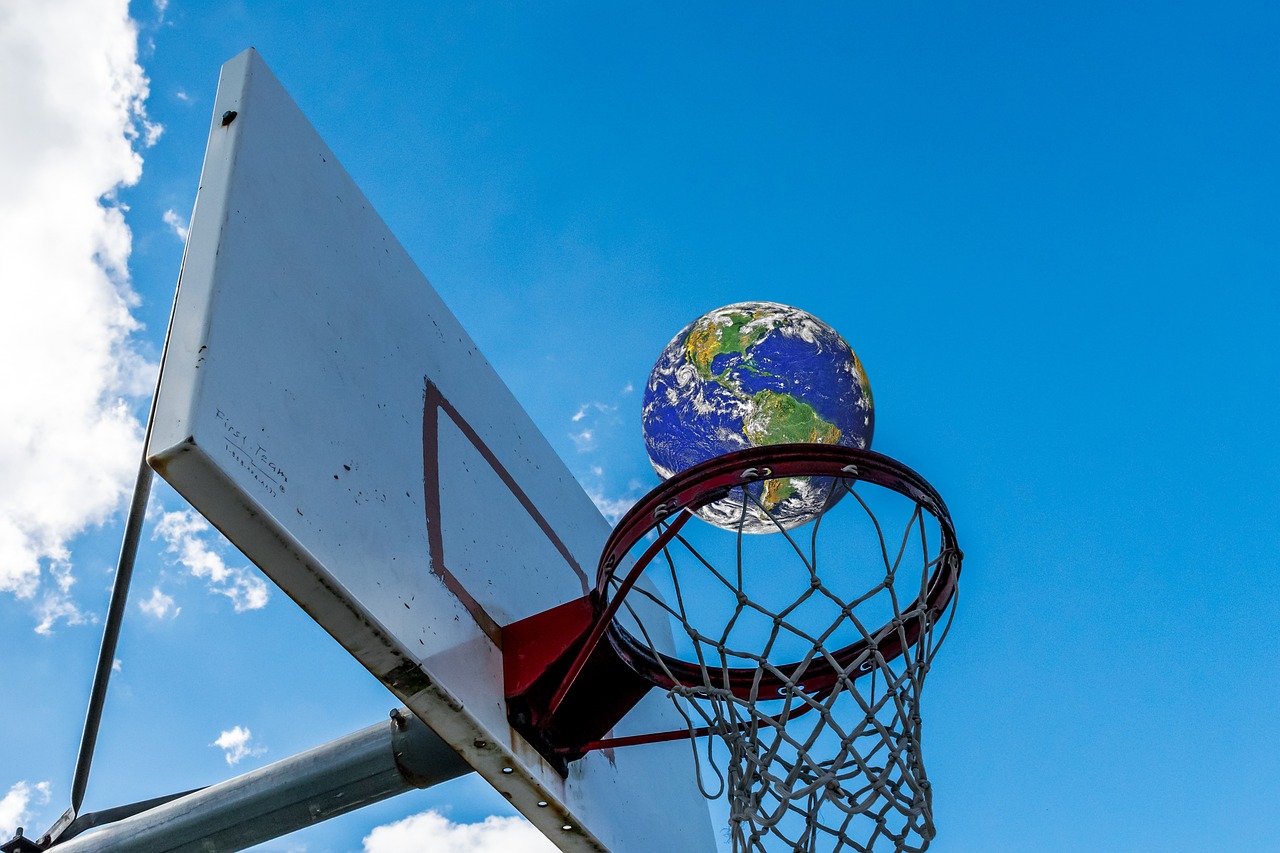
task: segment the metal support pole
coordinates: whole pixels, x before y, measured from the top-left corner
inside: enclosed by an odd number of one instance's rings
[[[102,638],[71,787],[71,805],[44,837],[49,841],[56,841],[75,820],[83,803],[119,637],[152,482],[153,474],[146,462],[145,455],[140,464],[130,506]]]
[[[449,746],[408,711],[393,711],[390,723],[380,723],[330,743],[166,803],[142,813],[57,844],[51,849],[59,853],[216,853],[238,851],[415,788],[423,788],[470,773],[471,769]]]
[[[108,685],[113,665],[143,524],[153,475],[144,458],[140,465],[130,507],[107,615],[84,728],[73,779],[71,794],[71,808],[78,812],[83,802]]]

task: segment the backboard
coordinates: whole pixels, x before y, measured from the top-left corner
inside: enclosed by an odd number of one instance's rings
[[[609,525],[259,56],[249,49],[222,69],[199,194],[190,227],[147,453],[151,465],[307,612],[563,850],[708,851],[716,846],[705,800],[695,784],[687,741],[589,753],[562,775],[508,725],[503,685],[503,627],[586,594]],[[683,724],[662,696],[650,696],[615,729],[618,735],[680,728]]]

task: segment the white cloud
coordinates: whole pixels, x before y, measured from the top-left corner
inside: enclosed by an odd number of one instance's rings
[[[597,401],[593,401],[581,405],[577,412],[571,417],[571,421],[575,423],[579,422],[584,419],[587,415],[593,411],[606,414],[617,411],[617,405],[611,405]]]
[[[159,620],[176,618],[182,608],[175,605],[175,600],[170,596],[164,593],[157,587],[153,587],[151,597],[139,603],[139,610]]]
[[[593,430],[589,429],[585,429],[578,433],[571,433],[569,436],[576,446],[579,452],[586,452],[595,448],[595,435]]]
[[[603,489],[588,485],[586,492],[601,513],[612,523],[616,523],[622,515],[634,505],[639,496],[633,494],[620,497],[614,497],[605,493]]]
[[[270,595],[267,583],[248,566],[230,567],[204,536],[215,535],[210,525],[195,510],[165,512],[156,526],[154,537],[165,539],[167,551],[177,563],[187,568],[193,576],[205,580],[212,591],[230,598],[237,612],[261,609],[268,603]]]
[[[607,446],[611,443],[622,421],[618,413],[619,405],[596,400],[581,404],[569,420],[576,425],[576,430],[568,434],[579,453],[595,452],[603,444]]]
[[[47,580],[43,593],[35,603],[34,612],[39,620],[35,629],[37,633],[47,635],[51,633],[54,625],[60,620],[69,625],[78,625],[97,622],[97,618],[81,611],[71,598],[71,589],[75,582],[70,561],[66,559],[59,559],[49,562]]]
[[[624,397],[634,392],[634,386],[628,382],[612,402],[594,400],[581,404],[569,420],[577,426],[567,434],[580,454],[590,454],[589,459],[599,459],[617,444],[619,429],[624,423],[619,411]],[[607,479],[605,467],[598,462],[592,462],[580,478],[587,493],[600,511],[611,523],[615,523],[635,502],[641,494],[639,483],[631,482],[625,495],[618,495],[616,490],[605,486]]]
[[[168,208],[163,215],[163,220],[173,231],[179,239],[185,241],[187,237],[189,229],[189,223],[173,210]]]
[[[230,766],[234,766],[246,757],[255,757],[266,753],[266,748],[252,743],[252,735],[249,729],[240,726],[236,726],[229,730],[222,731],[219,736],[211,746],[215,746],[224,750],[226,763]]]
[[[86,620],[70,596],[72,567],[69,543],[88,527],[103,522],[121,506],[139,459],[142,428],[130,402],[148,390],[154,368],[139,353],[131,336],[139,326],[130,312],[137,302],[126,272],[132,239],[114,190],[137,182],[143,162],[134,147],[154,139],[160,128],[147,122],[143,108],[149,85],[137,61],[137,34],[125,0],[6,0],[0,13],[0,115],[5,116],[0,148],[0,232],[5,237],[0,263],[0,393],[7,413],[0,425],[0,590],[31,601],[42,632],[61,621],[73,624]]]
[[[62,591],[50,590],[45,592],[35,604],[33,611],[38,620],[35,629],[38,634],[47,635],[52,633],[54,627],[60,620],[68,625],[79,625],[98,622],[96,618],[88,616]]]
[[[375,829],[363,840],[363,853],[556,853],[558,848],[523,818],[490,816],[480,823],[462,824],[453,822],[436,811],[427,811]]]
[[[164,126],[157,123],[152,123],[148,121],[143,121],[141,125],[143,132],[143,146],[149,148],[156,144],[164,132]]]
[[[0,837],[7,839],[13,836],[18,826],[25,826],[25,821],[30,817],[29,807],[33,802],[38,805],[48,804],[50,797],[50,784],[47,780],[33,785],[22,780],[11,787],[4,797],[0,797]]]

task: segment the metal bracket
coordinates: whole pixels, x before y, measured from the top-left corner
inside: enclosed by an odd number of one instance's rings
[[[24,827],[18,827],[14,838],[0,846],[0,853],[39,853],[41,847],[30,839],[27,838],[23,835]]]

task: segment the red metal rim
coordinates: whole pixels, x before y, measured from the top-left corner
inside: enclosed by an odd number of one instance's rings
[[[922,596],[902,610],[913,613],[921,603],[930,623],[936,622],[955,595],[962,559],[951,518],[942,497],[925,479],[908,467],[879,453],[834,445],[786,444],[751,448],[715,458],[678,473],[648,494],[623,516],[606,543],[598,568],[595,597],[608,620],[607,637],[623,661],[640,675],[667,690],[679,685],[694,687],[702,685],[704,665],[656,653],[621,627],[613,617],[619,603],[608,601],[609,586],[616,568],[636,544],[665,521],[722,498],[735,487],[761,479],[797,476],[852,478],[897,492],[912,500],[937,520],[942,536],[939,558]],[[766,669],[706,667],[717,684],[726,685],[737,697],[767,700],[784,696],[802,665],[805,691],[820,695],[848,676],[849,666],[873,644],[886,662],[897,657],[918,640],[927,620],[917,617],[884,625],[867,638],[805,663],[793,662]],[[622,584],[624,596],[647,562],[637,561]],[[854,678],[872,671],[876,666],[864,664]]]

